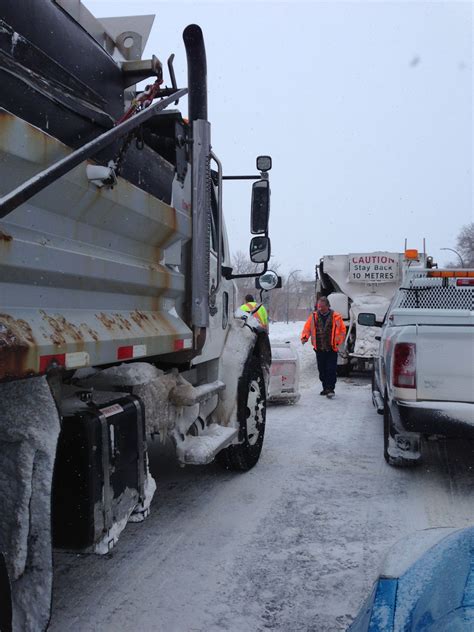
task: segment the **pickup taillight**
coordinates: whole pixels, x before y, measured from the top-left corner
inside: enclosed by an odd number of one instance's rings
[[[416,347],[415,343],[397,343],[394,348],[393,363],[393,386],[401,388],[416,388]]]

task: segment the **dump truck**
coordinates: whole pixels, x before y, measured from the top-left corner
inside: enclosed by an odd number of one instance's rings
[[[253,315],[239,313],[223,210],[224,181],[242,175],[226,174],[213,146],[207,111],[206,60],[202,30],[193,24],[182,33],[187,57],[187,87],[176,86],[172,54],[168,60],[169,86],[164,85],[166,69],[157,57],[141,59],[151,24],[149,16],[96,19],[79,0],[4,0],[0,17],[0,422],[0,557],[3,569],[0,590],[0,616],[3,627],[23,632],[46,629],[50,615],[53,548],[101,553],[110,552],[127,522],[146,519],[156,485],[149,472],[147,439],[172,441],[181,465],[204,465],[216,459],[228,470],[245,471],[257,464],[263,444],[271,352],[268,336]],[[266,267],[271,253],[268,232],[271,157],[259,156],[252,186],[250,258],[262,268],[255,276],[259,289],[270,290],[278,284],[278,277]],[[189,103],[186,117],[177,106],[186,94]]]
[[[374,358],[378,352],[378,343],[376,339],[391,301],[408,270],[416,266],[431,265],[433,259],[415,249],[405,249],[404,253],[381,251],[323,256],[316,268],[316,296],[327,296],[333,309],[341,314],[347,329],[345,342],[339,349],[337,370],[339,375],[346,376],[353,370],[371,370]],[[375,324],[366,325],[358,315],[367,312],[375,314],[376,318]]]

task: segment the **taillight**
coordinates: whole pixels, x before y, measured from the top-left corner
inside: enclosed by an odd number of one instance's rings
[[[416,345],[413,343],[397,343],[394,348],[393,365],[393,386],[401,388],[416,388]]]
[[[464,278],[460,279],[457,279],[456,284],[458,286],[474,286],[474,278]]]

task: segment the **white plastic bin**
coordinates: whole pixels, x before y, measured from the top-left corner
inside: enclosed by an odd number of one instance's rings
[[[293,345],[289,342],[283,343],[272,343],[272,363],[270,373],[269,389],[267,401],[271,402],[294,403],[298,401],[300,397],[299,388],[299,379],[300,371],[298,354]]]

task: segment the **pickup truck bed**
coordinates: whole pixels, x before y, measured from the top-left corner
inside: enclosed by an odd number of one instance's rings
[[[384,414],[385,456],[388,462],[395,465],[408,465],[420,460],[420,435],[441,435],[449,437],[474,437],[474,271],[454,271],[448,277],[448,271],[424,270],[412,275],[399,290],[392,304],[382,329],[379,356],[375,364],[374,385],[374,401],[379,402]]]

